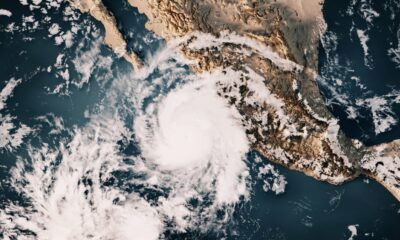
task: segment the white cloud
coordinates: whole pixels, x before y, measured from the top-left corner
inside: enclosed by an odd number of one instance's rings
[[[72,141],[67,144],[61,141],[57,149],[52,149],[46,144],[39,148],[28,147],[29,154],[32,161],[32,171],[25,169],[25,162],[21,158],[13,172],[13,186],[27,197],[33,205],[29,208],[22,208],[11,204],[6,210],[0,210],[0,224],[6,239],[18,236],[27,239],[58,239],[62,240],[91,238],[98,239],[130,239],[134,236],[145,240],[158,238],[162,224],[156,210],[143,200],[133,195],[126,194],[114,188],[101,188],[101,181],[110,176],[111,171],[117,169],[122,157],[118,155],[117,142],[120,138],[124,128],[119,121],[97,119],[84,129],[76,131]],[[36,236],[19,233],[16,229],[21,229],[35,232]],[[62,158],[60,164],[54,164],[58,157]],[[108,166],[107,171],[103,171],[104,163]],[[90,179],[91,184],[86,183],[84,179]],[[23,183],[18,179],[24,179]],[[99,176],[103,174],[104,179]]]
[[[26,0],[19,0],[19,2],[23,5],[28,5],[28,1]]]
[[[0,16],[4,16],[11,17],[12,15],[12,13],[8,10],[4,9],[0,9]]]
[[[15,149],[20,146],[23,142],[23,140],[32,130],[31,128],[23,124],[19,126],[17,126],[12,122],[13,118],[9,115],[1,116],[0,114],[0,150],[6,149],[9,151],[11,151]]]
[[[9,152],[20,146],[23,142],[23,138],[31,132],[31,128],[23,124],[16,124],[13,122],[14,118],[10,114],[2,115],[0,112],[0,150],[7,149]],[[16,80],[13,78],[8,81],[6,85],[0,92],[0,111],[6,109],[6,102],[12,95],[14,90],[21,82],[21,80]]]
[[[54,35],[58,33],[59,33],[60,29],[60,26],[56,23],[54,23],[50,26],[49,31],[50,35]]]
[[[17,80],[13,78],[11,78],[7,83],[5,87],[0,91],[0,110],[4,109],[5,108],[7,99],[11,97],[14,90],[21,82],[21,80],[19,79]]]
[[[280,173],[273,165],[269,164],[265,164],[265,165],[259,168],[258,171],[258,179],[259,179],[263,181],[263,190],[266,192],[271,191],[278,195],[284,193],[285,191],[286,186],[287,182],[285,176],[281,174]],[[258,162],[262,162],[262,161],[257,155],[258,159],[254,160]]]
[[[32,2],[34,5],[38,5],[43,1],[41,0],[32,0]]]
[[[393,47],[389,49],[388,50],[388,55],[393,62],[398,66],[395,67],[400,68],[400,26],[399,29],[397,31],[397,46]]]
[[[290,60],[281,57],[269,47],[255,40],[226,31],[222,31],[217,39],[213,34],[209,34],[198,32],[192,33],[195,38],[188,46],[193,49],[198,49],[208,47],[219,46],[223,43],[228,43],[241,44],[249,47],[263,56],[270,60],[279,67],[285,70],[302,69],[302,66],[295,63]],[[241,48],[242,54],[248,54],[250,53]]]
[[[350,230],[351,236],[347,239],[349,240],[353,240],[355,236],[356,237],[358,235],[357,232],[357,227],[360,225],[356,224],[354,225],[349,225],[348,228],[349,232]]]
[[[78,49],[76,52],[76,58],[72,60],[73,63],[76,71],[80,74],[80,79],[76,81],[78,87],[82,87],[83,85],[89,81],[90,77],[96,66],[96,63],[98,63],[100,56],[100,50],[102,39],[100,38],[90,45],[90,47],[88,50]]]
[[[149,112],[138,121],[135,128],[141,139],[141,144],[145,155],[163,170],[171,171],[180,178],[179,181],[202,182],[198,187],[208,189],[215,188],[217,202],[221,204],[229,204],[238,201],[239,197],[246,194],[246,187],[242,177],[247,174],[247,168],[243,160],[248,149],[247,138],[238,120],[239,114],[224,102],[216,93],[215,82],[221,76],[217,74],[208,75],[172,92]],[[215,180],[217,185],[212,187]],[[147,123],[151,125],[146,127]]]
[[[369,49],[368,45],[369,37],[367,33],[367,30],[363,30],[357,29],[356,32],[358,37],[360,41],[360,43],[363,49],[364,55],[364,63],[366,67],[372,68],[372,59],[369,53]]]
[[[382,96],[375,96],[370,98],[362,99],[358,99],[356,103],[359,107],[365,108],[369,109],[372,115],[375,132],[376,135],[385,132],[389,131],[393,126],[397,124],[398,120],[396,115],[392,109],[393,105],[400,103],[400,99],[396,90],[390,93]]]

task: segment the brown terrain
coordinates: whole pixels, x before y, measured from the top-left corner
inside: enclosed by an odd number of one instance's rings
[[[236,107],[242,116],[242,122],[253,148],[260,152],[270,160],[318,179],[334,184],[340,184],[363,174],[376,180],[384,186],[400,201],[400,141],[370,147],[366,147],[356,140],[348,139],[340,129],[337,121],[325,106],[316,81],[317,71],[319,39],[325,28],[322,12],[322,1],[318,0],[182,0],[127,0],[131,5],[147,16],[148,20],[146,28],[168,41],[185,36],[189,36],[188,40],[180,45],[180,50],[185,57],[198,63],[191,65],[194,72],[212,71],[218,69],[229,68],[243,72],[241,80],[225,83],[218,83],[218,94]],[[137,70],[141,65],[141,61],[136,55],[125,52],[126,44],[115,23],[115,18],[109,13],[100,0],[69,0],[83,12],[88,12],[103,24],[106,31],[105,44],[127,59]],[[218,38],[227,33],[231,33],[271,49],[281,59],[297,64],[300,68],[284,68],[254,48],[254,44],[247,44],[236,42],[223,43],[217,46],[198,48],[191,47],[191,43],[199,37],[197,33],[208,33]],[[263,83],[267,100],[260,98],[250,101],[256,94],[249,81],[249,70],[264,77]],[[244,50],[251,54],[243,54]]]
[[[118,30],[115,18],[113,16],[106,8],[103,4],[101,0],[69,0],[70,4],[74,7],[79,9],[83,13],[87,12],[97,20],[101,22],[105,29],[105,33],[104,42],[107,46],[114,50],[117,55],[124,57],[127,61],[131,63],[134,69],[137,70],[142,66],[142,63],[138,56],[134,53],[130,53],[126,51],[126,43],[120,31]]]

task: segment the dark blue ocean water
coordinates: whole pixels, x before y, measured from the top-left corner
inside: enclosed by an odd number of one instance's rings
[[[367,145],[373,145],[400,138],[400,124],[396,124],[389,130],[375,136],[370,107],[364,103],[357,107],[360,111],[355,119],[349,117],[346,113],[346,106],[355,105],[356,99],[364,99],[376,96],[381,97],[400,90],[400,63],[392,62],[388,49],[395,48],[399,52],[400,5],[399,0],[383,1],[352,1],[348,0],[340,1],[327,0],[324,5],[324,17],[327,23],[327,31],[334,34],[337,39],[336,49],[327,58],[326,50],[321,47],[319,65],[321,77],[327,81],[329,86],[340,92],[339,96],[321,85],[322,92],[326,99],[332,101],[329,105],[330,110],[340,119],[342,128],[348,137],[360,139]],[[366,31],[369,38],[367,42],[370,61],[370,64],[365,65],[363,48],[357,35],[357,30]],[[400,115],[400,105],[388,103],[391,113],[397,120]],[[365,14],[370,10],[374,11],[379,15],[368,20]],[[362,89],[355,84],[354,77],[360,79],[360,83],[364,85]],[[334,82],[338,78],[343,82],[340,86]],[[340,103],[339,98],[346,99],[348,103]]]
[[[238,204],[232,220],[225,233],[229,239],[347,239],[351,236],[348,226],[357,224],[358,234],[354,239],[400,239],[400,205],[388,191],[374,181],[368,181],[362,177],[342,186],[335,186],[306,177],[303,173],[291,171],[279,166],[275,166],[286,178],[288,183],[285,193],[276,196],[273,192],[263,192],[262,182],[255,180],[255,170],[258,166],[252,161],[258,153],[252,152],[248,154],[248,163],[251,168],[254,180],[251,201]],[[84,116],[85,110],[94,108],[107,91],[107,85],[103,86],[95,76],[102,75],[101,69],[97,69],[87,83],[81,88],[71,86],[68,95],[50,95],[44,90],[48,87],[53,88],[63,80],[44,70],[48,66],[54,64],[59,53],[64,51],[73,58],[76,46],[66,49],[62,46],[55,46],[53,39],[47,37],[49,25],[30,33],[22,32],[8,33],[0,32],[0,90],[11,78],[22,79],[22,83],[15,89],[13,97],[7,101],[7,108],[2,114],[9,113],[16,117],[15,120],[31,126],[41,123],[35,118],[51,113],[64,119],[66,127],[82,126],[88,121]],[[399,88],[399,70],[384,54],[388,41],[397,41],[391,26],[398,26],[398,19],[394,21],[385,14],[384,1],[373,1],[374,9],[381,13],[370,33],[370,47],[374,62],[374,69],[364,66],[362,47],[355,39],[354,33],[350,33],[352,21],[364,23],[355,16],[349,16],[345,13],[351,1],[326,0],[324,11],[329,30],[340,36],[340,44],[337,53],[344,63],[351,58],[351,67],[369,87],[368,91],[374,91],[378,94],[385,94],[395,88]],[[104,0],[105,4],[115,15],[130,49],[143,57],[157,49],[163,42],[144,29],[146,18],[123,1]],[[371,119],[366,115],[357,122],[347,119],[342,106],[338,104],[330,106],[331,110],[341,121],[341,125],[348,136],[365,140],[369,144],[388,141],[400,137],[400,126],[396,126],[390,131],[378,136],[373,135],[371,131]],[[9,176],[9,170],[15,163],[16,155],[26,155],[24,147],[29,143],[34,145],[38,139],[56,144],[57,139],[48,135],[49,130],[45,127],[14,152],[0,151],[0,209],[8,199],[21,199],[5,182]],[[11,18],[0,16],[0,30],[12,22],[20,22],[22,15],[31,15],[30,9],[13,0],[2,0],[0,4],[0,8],[9,9],[13,14]],[[200,233],[193,230],[185,234],[167,234],[169,239],[218,239],[223,235],[218,232]],[[102,45],[100,55],[115,57],[112,69],[113,73],[128,71],[129,64],[115,56],[113,52]],[[322,48],[320,62],[321,76],[329,78],[329,71],[322,71],[327,62]],[[65,24],[62,19],[60,10],[49,13],[61,26]],[[350,89],[346,90],[357,97],[363,97],[364,93]],[[78,36],[77,38],[87,38],[87,43],[97,40],[92,36]],[[325,97],[329,100],[332,96],[322,88]],[[35,39],[32,41],[23,41],[27,35]],[[77,76],[77,72],[70,71],[71,77]],[[99,24],[94,23],[103,33],[105,32]],[[84,15],[82,19],[90,19],[89,15]],[[44,18],[39,13],[37,19]],[[395,109],[396,114],[400,113]]]

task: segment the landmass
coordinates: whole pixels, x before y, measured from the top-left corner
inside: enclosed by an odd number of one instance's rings
[[[353,179],[362,174],[378,181],[400,201],[400,141],[368,147],[357,140],[349,139],[341,130],[337,120],[329,111],[325,105],[316,81],[318,69],[318,52],[319,40],[326,27],[322,12],[323,0],[267,0],[263,1],[235,0],[127,0],[131,5],[147,16],[146,28],[163,38],[168,42],[177,38],[188,37],[180,44],[181,54],[195,62],[191,67],[197,73],[229,68],[243,73],[241,79],[218,83],[218,94],[238,109],[248,138],[253,148],[272,161],[310,176],[334,184],[340,184]],[[105,44],[126,58],[136,70],[140,68],[141,62],[137,55],[125,52],[126,44],[115,23],[115,19],[99,0],[69,0],[83,12],[88,12],[103,24],[106,30]],[[196,47],[196,42],[202,42],[203,33],[222,39],[219,44]],[[254,86],[254,82],[249,80],[252,72],[262,76],[261,85]]]
[[[106,8],[101,0],[69,0],[70,4],[74,7],[79,9],[82,13],[88,13],[101,23],[105,29],[104,43],[113,50],[114,50],[117,55],[121,56],[131,63],[133,67],[136,71],[140,69],[143,64],[139,57],[133,52],[128,52],[126,48],[127,44],[121,33],[117,27],[116,19]]]

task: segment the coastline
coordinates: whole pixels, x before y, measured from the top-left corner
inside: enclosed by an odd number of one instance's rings
[[[400,140],[395,140],[391,142],[369,147],[368,151],[361,161],[361,166],[363,174],[373,179],[381,184],[396,197],[396,199],[400,202]]]
[[[122,57],[128,61],[133,67],[136,72],[141,68],[143,64],[139,57],[135,53],[126,51],[126,42],[117,27],[116,20],[106,8],[102,1],[96,0],[69,0],[70,4],[74,7],[78,9],[83,13],[88,13],[98,21],[102,24],[105,29],[104,44],[113,50],[118,56]]]
[[[306,1],[282,0],[270,4],[277,7],[275,11],[260,14],[250,7],[241,2],[239,8],[243,15],[230,17],[215,15],[212,11],[219,12],[223,7],[231,9],[237,7],[228,4],[222,5],[217,5],[214,0],[208,0],[201,4],[195,2],[191,9],[187,9],[180,0],[165,1],[143,0],[128,0],[129,4],[136,8],[149,19],[144,27],[168,41],[197,31],[217,34],[225,29],[254,40],[263,45],[270,46],[281,58],[293,61],[305,67],[304,71],[300,74],[283,72],[275,67],[273,63],[263,60],[259,54],[244,60],[255,71],[261,74],[268,72],[282,85],[277,87],[274,81],[270,83],[275,95],[281,98],[287,105],[285,109],[290,116],[309,126],[315,132],[298,143],[287,143],[281,132],[280,126],[276,126],[274,141],[268,143],[270,135],[262,136],[255,134],[264,126],[247,125],[250,139],[256,139],[252,146],[273,162],[280,164],[290,169],[302,172],[308,176],[337,185],[352,180],[362,174],[371,178],[383,185],[400,202],[400,188],[396,186],[396,182],[387,182],[386,178],[376,173],[376,164],[368,169],[359,164],[367,158],[372,158],[377,151],[375,147],[356,146],[338,129],[332,133],[332,126],[336,129],[335,125],[331,125],[334,118],[325,106],[316,83],[316,76],[318,61],[318,47],[319,37],[325,31],[321,27],[323,19],[322,10],[323,1],[318,0]],[[83,12],[87,12],[103,24],[106,30],[105,44],[121,55],[132,64],[136,71],[143,65],[140,60],[134,53],[128,54],[125,50],[126,44],[121,34],[117,28],[115,19],[105,8],[101,1],[91,0],[79,1],[78,8]],[[196,72],[209,71],[221,66],[219,60],[213,57],[213,50],[204,50],[194,51],[187,49],[183,49],[183,54],[190,58],[198,60],[198,65],[192,67]],[[233,59],[238,56],[228,50],[222,53],[224,58],[229,59],[228,66],[235,66],[242,64]],[[251,118],[250,112],[262,113],[270,111],[269,108],[257,108],[250,111],[245,110],[239,111],[243,116]],[[272,21],[273,25],[267,32],[260,32],[261,27]],[[292,91],[285,90],[295,81],[299,88]],[[205,22],[203,14],[214,20],[215,25]],[[211,12],[203,13],[204,4],[209,8]],[[233,105],[239,109],[247,109],[249,106]],[[269,112],[275,119],[281,118],[274,112]],[[274,18],[270,19],[268,14],[275,14],[279,21]],[[275,156],[277,152],[287,152],[281,156]],[[387,144],[382,148],[389,149],[391,145]],[[198,15],[192,14],[191,10],[195,9]],[[203,55],[212,56],[204,60]],[[215,19],[223,21],[222,25]],[[322,167],[327,164],[331,168]]]
[[[375,175],[370,173],[362,173],[366,176],[374,180],[379,183],[383,186],[400,202],[400,190],[392,185],[390,184],[389,184],[382,179]]]

